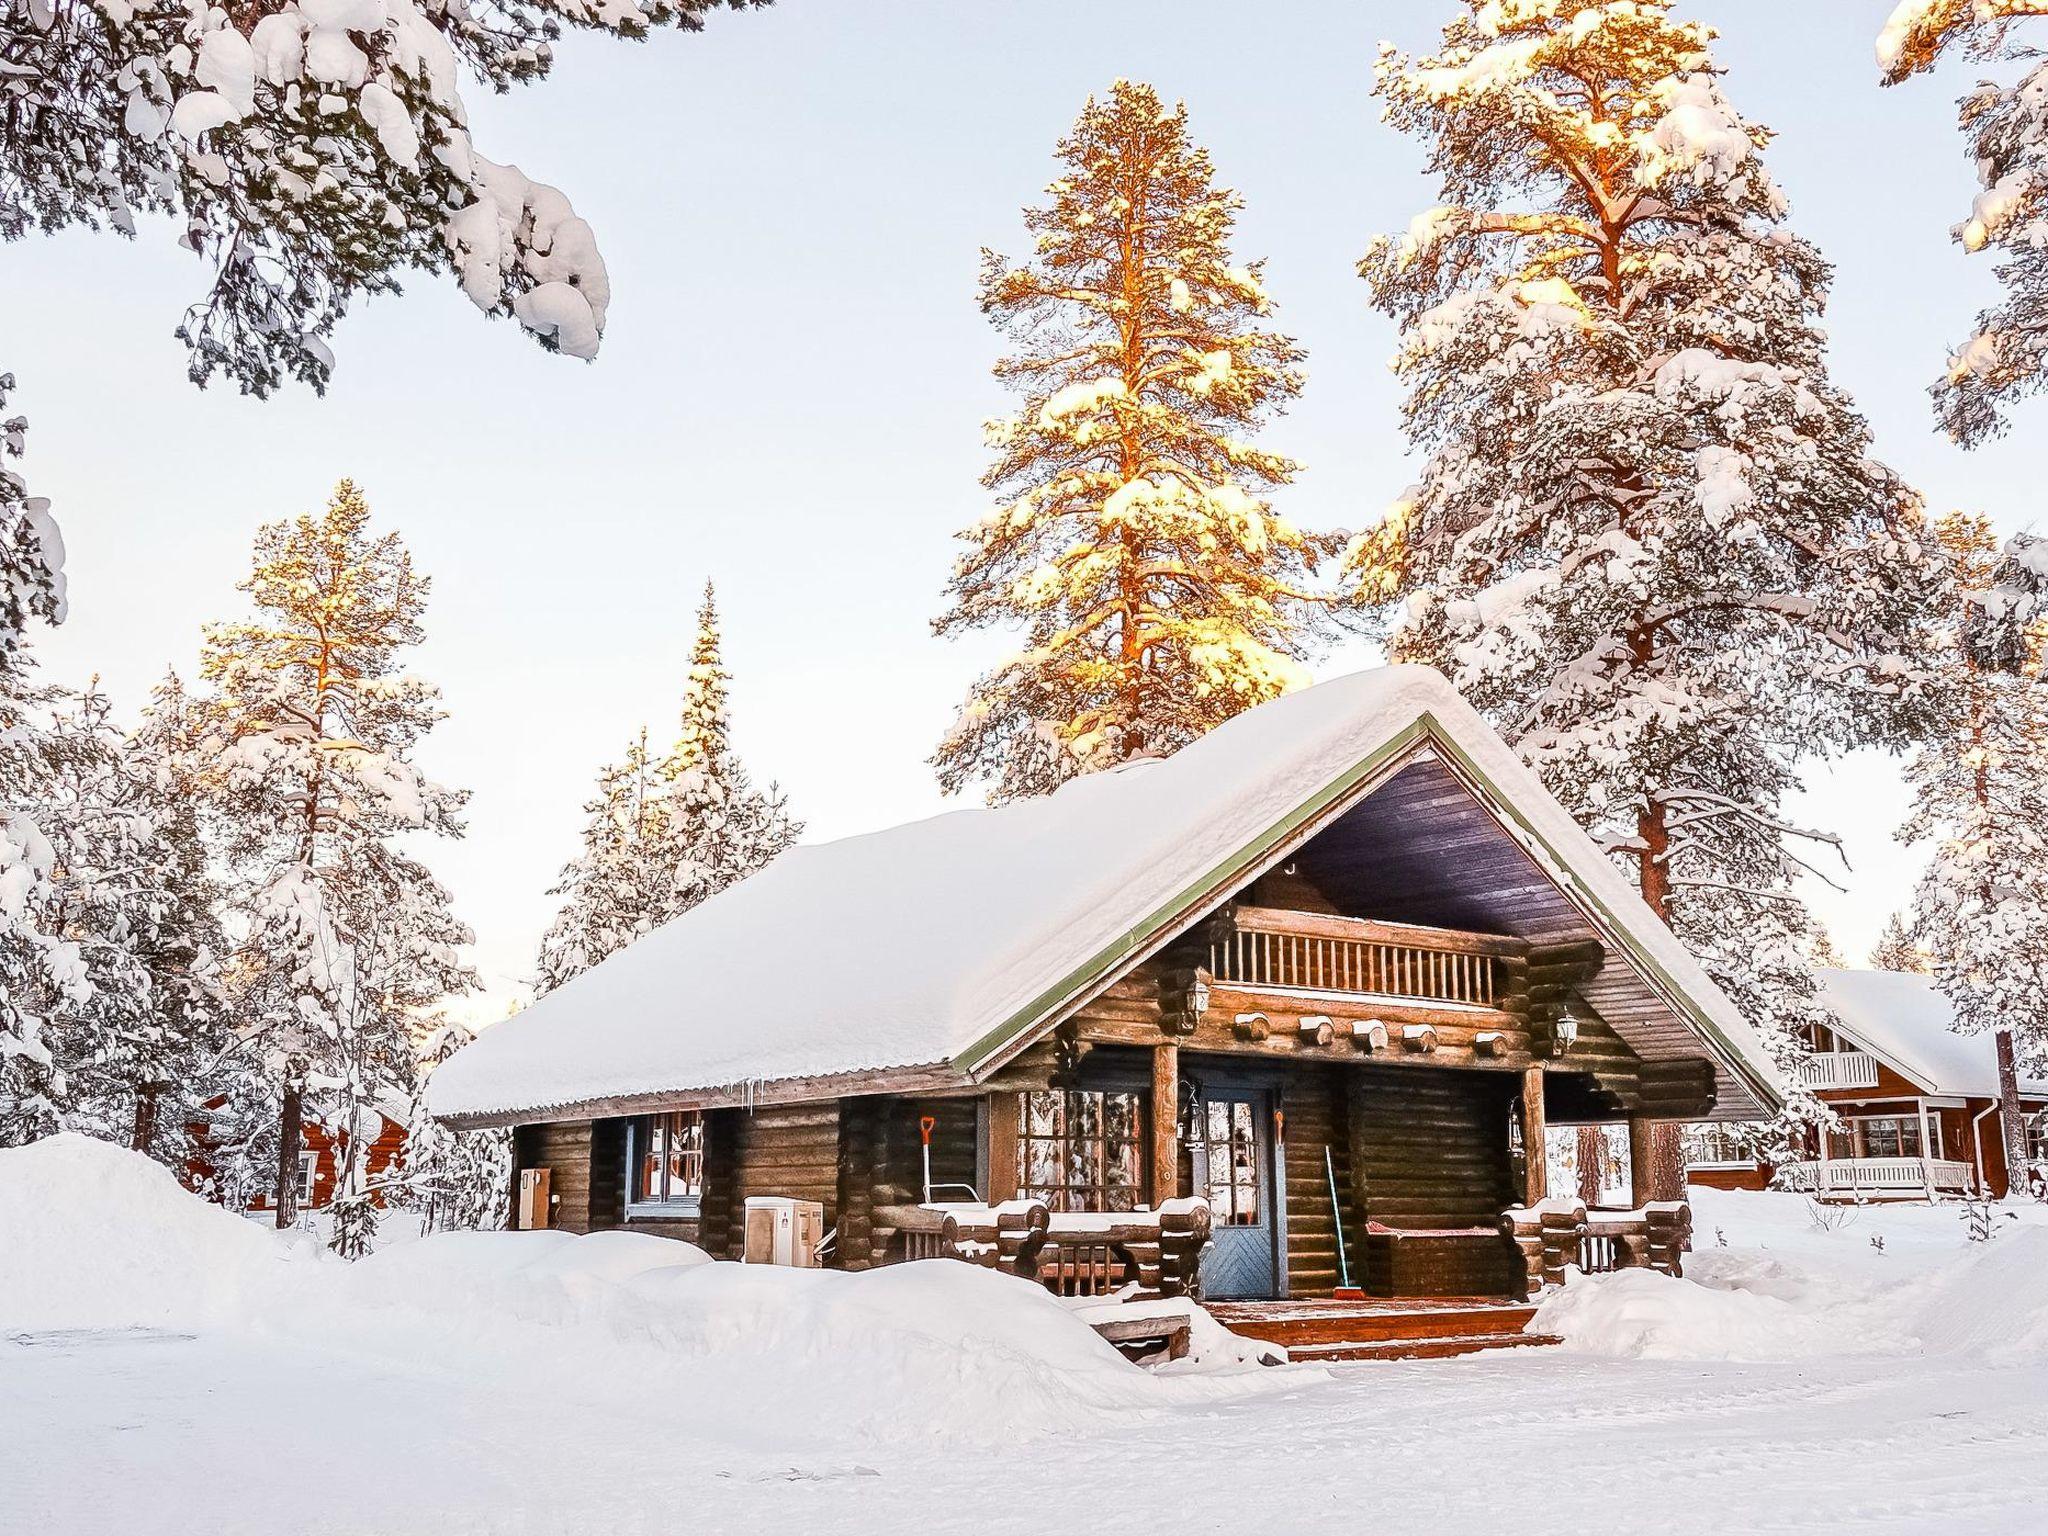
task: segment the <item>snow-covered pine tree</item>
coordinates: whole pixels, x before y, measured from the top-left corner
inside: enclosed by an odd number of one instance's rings
[[[1023,398],[1020,410],[987,426],[994,459],[983,480],[1001,504],[965,532],[937,634],[1021,626],[1025,648],[980,678],[932,760],[948,793],[985,779],[992,802],[1045,792],[1070,777],[1143,754],[1167,755],[1227,719],[1300,683],[1315,624],[1302,584],[1335,542],[1295,530],[1263,498],[1295,476],[1296,464],[1249,441],[1257,425],[1300,393],[1302,349],[1273,329],[1259,262],[1238,263],[1230,248],[1239,197],[1217,184],[1208,152],[1190,140],[1185,106],[1165,107],[1151,86],[1118,80],[1105,99],[1091,99],[1056,153],[1063,166],[1046,205],[1025,211],[1034,256],[1019,266],[984,251],[980,306],[1017,348],[994,371]]]
[[[418,1213],[422,1232],[493,1229],[504,1226],[511,1192],[512,1152],[510,1132],[502,1130],[456,1132],[437,1121],[424,1102],[428,1079],[438,1066],[474,1038],[474,1032],[459,1023],[447,1023],[432,1031],[420,1044],[418,1086],[411,1106],[395,1192],[396,1202]]]
[[[1972,608],[1993,584],[1999,563],[1996,541],[1982,516],[1951,514],[1938,524],[1943,550],[1953,563],[1955,606],[1943,695],[1947,718],[1910,761],[1906,776],[1915,798],[1900,838],[1932,845],[1929,865],[1917,885],[1908,935],[1952,1008],[1956,1031],[1993,1034],[2000,1078],[2002,1131],[2010,1170],[2027,1167],[2026,1136],[2017,1087],[2017,1068],[2023,1061],[2037,1075],[2048,1074],[2048,689],[2027,672],[1978,666],[1964,643]],[[2037,665],[2043,648],[2038,625],[2031,640]],[[2015,1172],[2014,1193],[2028,1187]]]
[[[81,692],[57,691],[35,814],[49,832],[56,857],[45,916],[53,932],[75,948],[92,982],[83,995],[56,994],[48,998],[46,1095],[52,1111],[42,1129],[70,1129],[127,1144],[182,1170],[189,1149],[185,1129],[227,1039],[213,971],[222,947],[212,885],[190,798],[184,792],[162,688],[146,728],[129,736],[114,725],[110,703],[94,684]]]
[[[1900,0],[1880,33],[1876,50],[1884,84],[1892,85],[1934,68],[1945,55],[1961,55],[1994,66],[1998,73],[1980,80],[1958,100],[1959,121],[1980,186],[1968,215],[1951,233],[1967,252],[1993,251],[2005,293],[2003,301],[1979,313],[1973,333],[1950,354],[1944,375],[1930,390],[1945,431],[1964,445],[1974,445],[2007,429],[2006,409],[2048,385],[2048,54],[2048,7],[2039,0]]]
[[[1895,911],[1888,918],[1869,956],[1868,964],[1874,969],[1903,973],[1929,973],[1929,957],[1913,942],[1904,914]]]
[[[758,870],[794,843],[803,826],[789,817],[784,797],[774,784],[758,791],[730,743],[729,687],[714,589],[708,581],[700,609],[676,742],[658,759],[651,755],[644,727],[621,763],[601,770],[597,793],[587,805],[581,852],[565,866],[550,893],[563,899],[558,915],[541,942],[535,991],[544,994],[651,930]]]
[[[404,268],[450,272],[479,309],[514,316],[546,345],[577,356],[594,356],[605,321],[609,282],[591,232],[560,191],[481,155],[471,139],[464,76],[498,92],[545,76],[563,25],[637,39],[662,24],[698,28],[707,12],[767,0],[533,0],[479,10],[424,0],[295,0],[244,6],[135,4],[128,0],[5,0],[6,67],[0,74],[0,241],[81,224],[135,234],[141,213],[169,214],[183,244],[211,266],[209,288],[180,325],[195,382],[223,373],[244,390],[265,394],[289,376],[323,388],[333,362],[325,338],[357,295],[395,290]]]
[[[56,1111],[50,1096],[54,1061],[45,1033],[53,1006],[82,1002],[91,989],[76,945],[60,937],[51,911],[56,851],[32,807],[47,787],[50,766],[40,716],[48,694],[32,681],[27,632],[31,622],[60,623],[65,609],[63,546],[45,499],[29,495],[25,480],[9,463],[24,453],[27,422],[4,414],[14,378],[0,372],[0,1143],[34,1134]]]
[[[303,1115],[314,1113],[337,1131],[340,1197],[359,1194],[363,1166],[357,1131],[380,1099],[409,1101],[415,1084],[414,1023],[477,983],[460,952],[473,936],[449,909],[449,895],[412,850],[422,835],[459,836],[465,792],[445,788],[420,773],[412,754],[442,714],[436,689],[401,670],[404,655],[422,639],[420,621],[430,589],[395,532],[372,536],[367,505],[354,485],[344,479],[321,514],[265,525],[257,535],[252,575],[241,585],[256,609],[249,619],[209,627],[201,674],[214,686],[206,711],[205,789],[221,820],[240,929],[230,992],[237,1027],[257,1048],[278,1109],[276,1193],[279,1226],[294,1221],[296,1164]]]
[[[1801,1029],[1823,1018],[1808,969],[1819,930],[1792,890],[1798,840],[1827,849],[1835,839],[1790,826],[1781,809],[1801,757],[1895,736],[1921,707],[1929,541],[1918,497],[1871,457],[1868,428],[1826,373],[1818,315],[1829,270],[1817,251],[1785,227],[1786,201],[1763,167],[1768,131],[1744,119],[1724,97],[1707,27],[1674,19],[1665,0],[1474,0],[1449,22],[1433,58],[1382,50],[1377,78],[1387,120],[1426,141],[1446,201],[1374,244],[1361,266],[1380,307],[1400,321],[1406,431],[1427,457],[1421,479],[1347,554],[1362,603],[1382,621],[1393,656],[1436,664],[1499,728],[1617,860],[1788,1064],[1799,1059]],[[1794,1114],[1821,1111],[1795,1088]]]

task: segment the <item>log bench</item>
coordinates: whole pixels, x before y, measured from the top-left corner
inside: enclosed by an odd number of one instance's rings
[[[1589,1211],[1577,1200],[1549,1199],[1534,1207],[1512,1208],[1501,1215],[1500,1231],[1520,1251],[1527,1295],[1564,1283],[1568,1268],[1585,1273],[1603,1273],[1624,1268],[1650,1268],[1682,1279],[1684,1252],[1691,1246],[1691,1207],[1684,1201],[1650,1202],[1637,1211]]]

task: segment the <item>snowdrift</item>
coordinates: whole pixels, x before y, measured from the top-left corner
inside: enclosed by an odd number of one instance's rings
[[[852,1274],[716,1263],[690,1244],[634,1233],[455,1233],[395,1244],[353,1264],[224,1212],[183,1190],[166,1171],[134,1153],[74,1135],[0,1154],[0,1330],[238,1327],[414,1367],[547,1387],[565,1403],[616,1402],[623,1392],[662,1402],[677,1432],[760,1447],[788,1440],[1002,1443],[1116,1421],[1170,1406],[1272,1390],[1286,1374],[1239,1368],[1238,1340],[1197,1310],[1198,1369],[1163,1378],[1130,1365],[1067,1306],[1032,1284],[945,1259]]]
[[[142,1156],[78,1134],[61,1134],[21,1148],[0,1150],[0,1329],[11,1331],[131,1327],[198,1328],[221,1322],[249,1308],[279,1283],[290,1259],[306,1253],[306,1244],[278,1237],[184,1191],[166,1169]]]
[[[1958,1207],[1871,1207],[1820,1212],[1798,1195],[1695,1191],[1698,1230],[1729,1239],[1688,1255],[1684,1281],[1642,1269],[1575,1278],[1541,1305],[1530,1328],[1559,1334],[1569,1349],[1605,1356],[1695,1360],[1780,1361],[1847,1355],[1913,1352],[1976,1355],[1998,1364],[2048,1355],[2048,1212],[2029,1208],[1989,1243],[1966,1243]]]

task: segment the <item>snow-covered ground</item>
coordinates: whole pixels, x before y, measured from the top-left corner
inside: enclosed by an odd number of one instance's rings
[[[1990,1245],[1970,1245],[1955,1208],[1866,1209],[1823,1229],[1799,1196],[1700,1193],[1696,1284],[1631,1273],[1574,1284],[1546,1310],[1568,1345],[1446,1361],[1265,1369],[1222,1363],[1170,1376],[1129,1369],[1054,1302],[1005,1279],[946,1262],[852,1277],[691,1263],[692,1250],[635,1235],[464,1234],[393,1245],[351,1267],[205,1207],[128,1153],[67,1138],[0,1157],[0,1531],[286,1533],[1154,1530],[1437,1531],[1645,1526],[1670,1531],[2042,1529],[2048,1505],[2048,1219],[2029,1209]]]

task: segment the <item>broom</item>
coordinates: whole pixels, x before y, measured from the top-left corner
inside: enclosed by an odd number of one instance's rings
[[[1334,1164],[1330,1147],[1326,1143],[1325,1150],[1326,1176],[1332,1205],[1333,1223],[1337,1245],[1337,1254],[1340,1266],[1340,1283],[1333,1291],[1333,1300],[1365,1300],[1364,1290],[1352,1285],[1348,1267],[1348,1256],[1344,1237],[1342,1216],[1334,1173]]]

